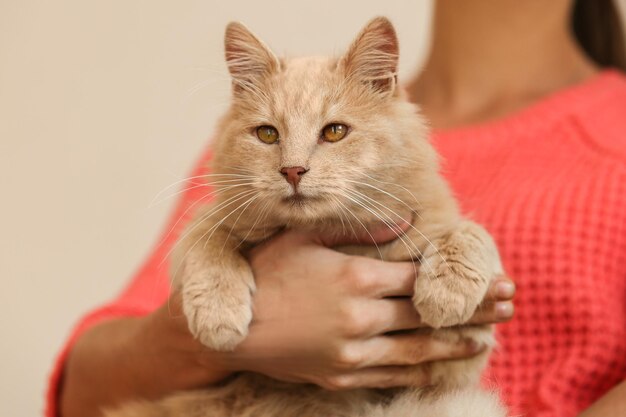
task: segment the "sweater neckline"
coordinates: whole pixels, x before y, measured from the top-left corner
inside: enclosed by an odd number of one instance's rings
[[[602,87],[607,84],[623,82],[623,75],[615,69],[604,69],[578,83],[562,88],[543,97],[523,108],[498,118],[487,121],[434,130],[431,135],[438,140],[451,137],[486,136],[492,136],[511,135],[517,133],[528,132],[540,127],[545,126],[566,114],[570,114],[588,103],[594,103],[600,97],[604,96],[613,89]]]

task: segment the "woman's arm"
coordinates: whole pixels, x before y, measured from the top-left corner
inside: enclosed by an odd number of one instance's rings
[[[423,336],[384,336],[387,331],[419,327],[420,323],[410,300],[414,278],[414,270],[411,264],[389,263],[341,254],[324,247],[317,237],[290,232],[282,235],[255,251],[250,258],[257,281],[257,290],[254,300],[254,318],[249,335],[233,353],[210,352],[191,337],[176,294],[165,305],[146,317],[117,319],[101,323],[81,336],[71,352],[65,370],[59,411],[63,417],[96,416],[102,407],[111,407],[133,398],[158,398],[174,392],[204,386],[218,381],[234,372],[248,370],[263,373],[278,379],[296,382],[313,382],[331,389],[352,388],[363,385],[374,387],[405,384],[410,365],[432,360],[471,356],[481,348],[469,345],[443,345]],[[493,322],[508,319],[512,313],[510,299],[513,295],[511,283],[507,280],[502,287],[493,285],[484,309],[474,317],[476,322]],[[424,349],[414,349],[420,343]],[[498,305],[493,300],[504,300]],[[386,365],[399,365],[382,369]]]
[[[621,417],[626,416],[626,381],[623,381],[616,386],[587,409],[578,416],[580,417]]]
[[[200,353],[204,356],[210,356],[210,352],[206,352],[187,334],[182,313],[176,312],[177,317],[171,315],[171,311],[179,311],[177,306],[166,304],[153,313],[144,317],[116,319],[104,322],[86,331],[77,341],[70,354],[65,368],[62,389],[60,395],[60,415],[64,417],[83,416],[96,416],[102,406],[113,405],[129,398],[158,398],[174,391],[193,388],[223,379],[229,373],[210,365],[215,362],[210,360],[199,361]]]

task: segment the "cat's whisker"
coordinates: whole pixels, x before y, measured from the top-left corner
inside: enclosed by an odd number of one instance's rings
[[[339,218],[345,230],[345,225],[343,219],[342,214],[345,215],[346,213],[345,209],[341,206],[343,206],[337,197],[336,197],[332,195],[331,196],[334,201],[336,206],[339,210]],[[357,237],[356,231],[354,229],[354,225],[353,227],[352,223],[348,217],[346,217],[346,221],[350,227],[352,231],[352,236]]]
[[[349,222],[349,218],[344,221],[343,216],[347,213],[345,211],[338,200],[333,194],[329,195],[330,201],[334,204],[332,205],[333,211],[333,212],[337,214],[337,216],[341,222],[342,224],[342,231],[343,235],[346,235],[347,231],[347,229],[345,225],[345,221],[346,222],[352,226]],[[356,233],[352,227],[352,229],[353,235],[356,236]]]
[[[182,219],[184,219],[188,212],[192,209],[198,204],[210,197],[212,197],[219,194],[219,192],[215,190],[206,194],[202,197],[196,200],[193,204],[189,205],[186,209],[178,218],[170,228],[166,234],[161,240],[157,246],[159,248],[166,243],[171,234],[175,231]],[[160,268],[167,259],[169,255],[173,249],[176,245],[175,243],[168,253],[161,261],[158,266]]]
[[[376,208],[370,205],[369,207],[376,212],[369,211],[373,214],[387,226],[396,236],[405,247],[410,255],[413,261],[423,258],[422,253],[417,245],[409,238],[403,233],[401,233],[397,230],[397,226],[391,217],[380,209],[376,209]],[[361,200],[357,194],[353,192],[353,196],[358,199],[364,204],[367,205],[366,201]],[[414,262],[413,262],[414,270],[416,277],[418,272]],[[380,216],[383,216],[387,219],[384,219]]]
[[[393,186],[399,188],[409,194],[417,206],[418,209],[422,209],[422,204],[412,191],[405,187],[396,183],[380,180],[373,177],[364,173],[363,175],[372,180],[382,184]],[[421,218],[420,210],[413,210],[416,215]],[[368,184],[371,186],[373,184]],[[368,183],[363,183],[366,184]]]
[[[239,183],[240,184],[254,184],[254,179],[250,178],[251,179],[238,178],[234,179],[227,179],[214,181],[210,181],[203,184],[210,186],[214,186],[218,187],[222,185],[227,185],[235,183],[235,184]],[[249,181],[247,182],[241,182],[243,181]]]
[[[245,173],[254,174],[250,176],[257,177],[258,175],[258,173],[251,169],[246,167],[240,166],[224,166],[224,168],[229,169],[231,169],[238,172]]]
[[[346,233],[346,228],[342,214],[343,214],[339,209],[338,211],[339,206],[337,205],[336,198],[333,197],[330,202],[333,203],[333,212],[337,214],[337,216],[340,221],[342,225],[342,232],[344,236]]]
[[[211,234],[204,244],[209,241],[212,236],[214,231],[233,213],[250,200],[247,200],[236,208],[209,229],[199,237],[189,249],[182,256],[176,269],[172,275],[172,284],[178,276],[178,272],[180,268],[189,254],[206,236],[210,231]],[[237,199],[231,202],[218,210],[211,210],[208,215],[204,215],[196,221],[196,223],[185,235],[180,238],[178,242],[182,242],[194,229],[207,220],[215,213],[236,202],[249,196],[249,195],[255,191],[251,191],[247,193],[241,193],[236,195]],[[249,198],[255,198],[254,196]],[[169,252],[167,256],[169,257]]]
[[[207,198],[217,196],[224,193],[229,190],[216,189],[210,192],[195,201],[190,205],[184,211],[170,228],[170,229],[165,236],[161,241],[157,247],[161,247],[165,243],[169,237],[177,227],[181,221],[187,214],[191,210],[200,203],[206,200]],[[166,261],[167,257],[166,255],[163,260],[159,263],[159,268]]]
[[[194,182],[191,180],[197,179],[201,179],[211,177],[247,177],[254,178],[251,176],[246,176],[238,174],[204,174],[200,175],[188,177],[178,180],[171,184],[167,186],[158,192],[153,199],[153,201],[159,199],[160,195],[164,193],[171,188],[176,186],[179,184],[189,182]]]
[[[380,248],[372,234],[369,231],[365,225],[359,218],[349,207],[345,205],[339,200],[337,201],[346,209],[348,213],[352,215],[362,227],[365,231],[370,237],[376,248],[379,254],[381,260],[385,259],[384,258],[380,249]],[[343,196],[347,198],[351,200],[353,200],[351,198],[345,195]]]
[[[242,192],[236,195],[229,198],[215,207],[210,210],[206,213],[202,214],[199,218],[193,220],[194,223],[192,227],[188,228],[183,235],[178,237],[177,241],[170,249],[164,258],[161,262],[161,264],[170,257],[171,253],[176,249],[178,245],[182,243],[193,231],[214,214],[229,205],[234,203],[242,198],[244,198],[252,192],[250,191],[246,192]],[[184,217],[184,215],[179,218],[179,220]]]
[[[391,218],[387,216],[389,220],[384,219],[382,216],[384,213],[377,212],[371,207],[361,200],[356,200],[352,198],[346,194],[345,196],[353,202],[369,212],[384,223],[400,240],[404,244],[412,258],[421,257],[421,253],[417,247],[409,240],[410,244],[413,245],[413,249],[407,242],[407,238],[396,230],[397,227]],[[417,267],[413,264],[416,276],[417,276]]]
[[[213,235],[224,222],[234,213],[242,207],[248,207],[249,204],[258,198],[258,194],[249,198],[243,203],[234,209],[227,215],[225,216],[218,222],[213,226],[204,234],[200,237],[198,241],[204,240],[204,247],[205,249],[208,242],[209,242]],[[209,231],[211,232],[205,240],[205,238]],[[232,227],[231,230],[232,232]]]
[[[372,180],[382,184],[390,185],[398,187],[411,194],[411,191],[405,187],[399,184],[377,178],[372,175],[365,172],[361,172],[360,174]],[[381,163],[376,166],[386,168],[386,167],[393,168],[397,168],[399,163],[395,162],[396,163]],[[414,161],[407,158],[406,160],[408,164],[414,165]]]
[[[224,242],[220,251],[220,258],[222,255],[225,247],[227,242],[228,242],[233,231],[244,213],[253,202],[259,197],[257,193],[248,203],[237,217],[235,221],[232,226],[229,227],[229,232]],[[205,243],[205,247],[208,241],[208,239]]]
[[[231,173],[208,173],[202,175],[191,177],[189,178],[197,178],[212,177],[217,176],[224,177],[222,176],[235,177],[248,177],[252,178],[254,176]]]
[[[397,196],[388,191],[381,188],[365,182],[347,179],[345,181],[359,185],[366,186],[386,195],[399,202],[409,209],[412,213],[416,213],[419,217],[419,211],[412,207],[403,200]],[[391,183],[386,183],[388,184],[395,185],[403,189],[407,192],[414,198],[416,203],[421,207],[421,204],[409,190],[404,187]],[[373,178],[368,176],[367,174],[362,174],[375,181],[378,181]],[[378,182],[385,183],[387,182],[379,181]]]
[[[243,191],[229,198],[212,209],[207,213],[202,214],[199,218],[194,220],[194,224],[184,234],[178,238],[177,242],[170,249],[162,261],[161,264],[170,257],[171,253],[196,229],[205,221],[209,219],[214,214],[244,198],[248,197],[251,194],[255,193],[254,189],[247,191]],[[172,281],[176,277],[179,265],[172,276]],[[180,261],[181,265],[189,250],[187,252]]]
[[[365,186],[373,189],[386,195],[399,202],[403,205],[415,215],[420,219],[424,219],[421,215],[419,210],[416,210],[401,199],[395,195],[387,191],[368,183],[359,181],[351,180],[346,180],[346,181]],[[407,192],[413,198],[417,205],[421,208],[421,203],[417,199],[413,193],[405,187],[397,184],[379,180],[364,173],[359,173],[373,180],[381,183],[395,186],[400,188]],[[420,231],[416,229],[421,236],[430,244],[436,249],[436,248],[424,234]],[[398,214],[394,212],[394,215],[398,215]],[[377,202],[377,200],[376,203],[381,204]]]
[[[196,247],[198,243],[204,239],[209,232],[211,233],[207,241],[212,237],[214,231],[234,212],[239,209],[242,205],[246,204],[250,200],[246,200],[244,203],[233,210],[219,222],[208,230],[199,238],[194,243],[183,255],[180,259],[178,264],[176,268],[172,274],[171,278],[170,291],[175,282],[178,277],[178,273],[185,260],[191,251]],[[207,220],[210,216],[203,216],[202,220],[197,223],[193,228],[195,229],[198,225]],[[232,202],[233,203],[247,197],[249,194],[245,195]],[[184,237],[179,240],[181,243]],[[188,236],[188,233],[185,235]]]
[[[223,171],[230,171],[226,174],[231,175],[238,175],[258,179],[259,177],[259,172],[244,166],[220,165],[220,169]]]
[[[178,195],[191,191],[195,189],[202,188],[206,187],[220,192],[243,186],[248,186],[256,184],[251,182],[231,184],[232,182],[241,181],[239,180],[227,180],[225,181],[220,181],[205,183],[197,184],[180,190],[174,193],[168,195],[164,197],[157,201],[155,201],[148,207],[151,208],[157,205],[162,203],[167,200]]]
[[[267,199],[265,204],[257,216],[257,217],[252,225],[249,229],[245,236],[244,236],[236,246],[236,248],[239,248],[243,243],[247,241],[247,239],[260,221],[264,220],[268,213],[271,206],[271,200]]]
[[[441,258],[443,262],[447,265],[447,261],[441,254],[437,248],[427,236],[417,228],[413,224],[409,223],[409,227],[417,232],[435,251],[437,255]],[[351,192],[357,193],[362,196],[387,210],[392,214],[399,217],[399,214],[390,208],[383,204],[371,198],[370,197],[355,190],[351,190]],[[428,260],[424,259],[420,250],[420,256],[423,262],[428,262]]]
[[[397,227],[396,222],[391,216],[392,215],[397,219],[402,218],[397,212],[376,200],[362,193],[357,190],[344,190],[351,194],[355,197],[360,199],[359,200],[364,203],[375,204],[380,207],[378,208],[370,205],[371,209],[376,209],[377,211],[385,216],[390,224]],[[414,245],[416,250],[421,254],[421,253],[416,245]],[[387,210],[391,215],[385,213],[382,209]],[[413,225],[409,223],[409,227],[414,227]],[[361,200],[365,199],[366,201]]]

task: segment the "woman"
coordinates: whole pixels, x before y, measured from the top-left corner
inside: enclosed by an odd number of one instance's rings
[[[593,36],[609,27],[606,17],[590,31],[585,18],[613,8],[609,1],[533,0],[524,1],[448,0],[437,4],[432,52],[423,72],[406,86],[411,97],[420,104],[435,129],[434,141],[446,161],[444,169],[465,210],[492,232],[501,247],[505,268],[515,277],[519,288],[517,319],[500,327],[501,347],[490,368],[487,379],[501,388],[513,415],[588,417],[618,415],[626,406],[626,319],[623,314],[626,301],[626,78],[617,71],[600,70],[603,65],[626,67],[623,44],[615,31],[599,41]],[[256,249],[251,258],[259,289],[255,296],[255,321],[246,340],[233,354],[208,352],[189,337],[176,293],[168,296],[166,268],[159,265],[177,235],[170,234],[119,299],[84,319],[65,351],[53,379],[47,415],[80,416],[96,414],[98,409],[135,397],[158,398],[172,392],[218,382],[236,370],[251,370],[293,382],[313,382],[332,389],[401,386],[411,364],[472,355],[481,347],[440,345],[424,337],[380,336],[399,323],[420,326],[407,297],[388,299],[387,294],[410,296],[413,271],[409,266],[348,257],[325,248],[333,244],[323,237],[287,233]],[[514,286],[502,278],[492,288],[474,322],[501,322],[511,317]],[[173,218],[177,220],[200,195],[189,190]],[[576,26],[587,50],[585,54],[570,31],[573,7]],[[383,230],[373,232],[380,242],[390,237]],[[596,50],[610,40],[616,44],[606,52]],[[364,269],[370,280],[363,287]],[[184,222],[172,225],[177,233]]]

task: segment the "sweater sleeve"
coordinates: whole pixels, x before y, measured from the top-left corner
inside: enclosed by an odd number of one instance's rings
[[[210,198],[203,180],[200,176],[206,174],[211,152],[207,149],[194,168],[191,175],[183,184],[184,191],[167,223],[164,232],[143,264],[127,286],[114,300],[90,312],[80,319],[74,327],[55,361],[48,383],[45,401],[45,417],[55,417],[59,416],[58,403],[59,394],[63,383],[63,371],[68,356],[73,346],[85,331],[104,321],[117,318],[143,316],[155,310],[166,300],[169,295],[168,255],[173,245],[196,209],[204,203],[208,202]]]

